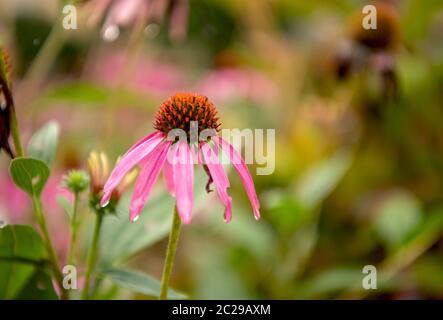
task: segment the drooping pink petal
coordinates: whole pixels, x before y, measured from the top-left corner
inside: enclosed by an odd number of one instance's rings
[[[173,177],[173,167],[170,161],[167,159],[164,164],[163,171],[163,173],[165,181],[166,186],[169,192],[172,196],[175,196],[174,175]]]
[[[252,178],[247,166],[246,165],[240,155],[231,144],[220,137],[213,137],[212,140],[222,148],[224,152],[228,155],[230,160],[234,166],[241,179],[249,199],[254,212],[255,219],[260,219],[260,204],[257,196]]]
[[[193,187],[194,171],[192,155],[189,147],[187,141],[179,141],[171,151],[174,152],[173,171],[175,189],[176,205],[178,213],[183,223],[187,224],[191,222],[193,203]]]
[[[157,179],[161,169],[164,165],[171,142],[166,141],[161,144],[150,154],[146,160],[146,164],[142,169],[137,180],[132,197],[130,208],[130,221],[133,222],[136,220],[140,212],[147,200],[152,190],[153,186]]]
[[[220,164],[216,151],[211,148],[206,142],[201,142],[201,149],[203,156],[204,163],[208,168],[210,173],[218,195],[225,208],[224,218],[226,222],[230,221],[232,217],[232,198],[228,195],[227,190],[230,186],[229,181],[222,164]]]
[[[125,175],[137,164],[144,158],[148,156],[159,144],[164,138],[164,133],[160,132],[155,132],[137,142],[134,146],[130,148],[117,164],[111,173],[103,189],[103,196],[101,200],[101,206],[106,206],[110,199],[113,191],[117,186]]]

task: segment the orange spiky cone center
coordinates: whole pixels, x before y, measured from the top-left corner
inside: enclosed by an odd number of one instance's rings
[[[158,112],[157,112],[154,124],[154,128],[167,134],[174,129],[181,129],[185,131],[189,137],[191,125],[191,121],[196,121],[198,124],[198,130],[199,132],[206,129],[213,129],[218,131],[220,126],[219,119],[217,116],[217,110],[211,101],[205,96],[193,93],[177,93],[166,100],[161,106]]]

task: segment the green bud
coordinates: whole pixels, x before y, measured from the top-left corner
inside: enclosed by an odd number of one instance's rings
[[[74,193],[79,193],[85,190],[89,187],[90,179],[88,173],[82,170],[72,170],[64,177],[63,181],[63,185],[67,188]]]

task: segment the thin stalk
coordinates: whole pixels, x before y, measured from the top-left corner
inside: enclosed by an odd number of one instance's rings
[[[40,229],[41,229],[51,265],[58,285],[61,292],[61,299],[63,300],[67,299],[67,292],[63,286],[63,276],[57,256],[52,244],[47,226],[43,212],[41,202],[39,198],[34,196],[32,199],[34,210]]]
[[[77,192],[75,193],[74,194],[74,200],[73,211],[71,221],[71,234],[70,247],[68,253],[67,265],[72,265],[74,261],[75,252],[77,235],[78,224],[77,221],[77,213],[79,205],[80,197],[78,192]]]
[[[181,221],[175,206],[172,222],[172,225],[169,237],[169,241],[168,243],[165,262],[163,272],[161,283],[161,288],[159,298],[161,300],[166,300],[167,298],[169,284],[175,258],[177,246],[178,241],[180,233]]]
[[[89,252],[88,257],[86,273],[85,278],[85,282],[82,294],[82,299],[84,300],[89,298],[89,289],[90,285],[91,275],[96,263],[99,239],[102,223],[103,217],[103,213],[96,212],[96,218],[94,231],[93,238]]]
[[[10,118],[11,136],[12,136],[16,154],[17,157],[23,157],[24,155],[23,145],[22,145],[18,124],[15,107],[13,106],[11,107]]]

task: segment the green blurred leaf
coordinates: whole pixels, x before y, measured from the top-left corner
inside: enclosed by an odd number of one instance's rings
[[[136,223],[129,223],[129,207],[131,196],[130,192],[124,195],[120,201],[117,208],[117,215],[106,217],[103,222],[102,233],[100,244],[102,254],[101,263],[105,265],[110,265],[121,262],[129,258],[145,248],[166,237],[170,229],[173,209],[175,202],[174,198],[165,191],[155,194],[149,199],[142,211]],[[194,209],[196,213],[206,194],[204,186],[206,179],[202,172],[197,171],[195,175],[194,188],[195,192]]]
[[[37,270],[27,283],[26,285],[17,296],[16,299],[23,300],[57,300],[58,297],[54,289],[51,277],[48,273],[41,270]]]
[[[48,179],[49,175],[49,169],[47,165],[42,161],[37,159],[29,158],[16,158],[11,161],[10,168],[10,174],[15,184],[21,189],[27,193],[31,196],[39,197]]]
[[[38,268],[42,268],[47,263],[47,254],[42,240],[35,230],[29,226],[19,225],[10,225],[0,229],[0,299],[12,299],[18,295],[34,274]]]
[[[111,268],[109,269],[105,269],[100,273],[107,277],[108,277],[115,283],[127,289],[149,296],[158,297],[160,293],[160,282],[156,279],[146,274],[133,270],[121,268]],[[168,299],[185,299],[186,296],[171,289],[168,289]]]
[[[104,103],[107,101],[109,94],[109,88],[102,86],[96,85],[92,83],[77,83],[71,83],[60,86],[47,93],[46,97],[52,99],[57,100],[68,101],[72,103],[86,103],[97,104]]]
[[[421,221],[422,215],[420,204],[416,198],[411,194],[405,191],[398,191],[389,195],[387,199],[384,200],[376,214],[375,228],[377,232],[387,245],[392,248],[401,244],[412,231],[415,230]]]
[[[441,294],[441,290],[443,285],[443,260],[440,254],[428,254],[424,256],[417,260],[413,267],[413,270],[417,287],[423,292],[433,295],[438,296]]]
[[[195,291],[192,297],[196,299],[249,299],[253,298],[253,294],[246,284],[245,277],[230,263],[229,254],[229,248],[219,241],[207,240],[193,242],[192,252],[198,252],[198,254],[193,254],[189,257],[193,263],[192,266],[192,278],[195,285]]]
[[[59,126],[57,122],[51,121],[35,133],[30,140],[28,147],[28,153],[30,157],[44,161],[50,168],[55,158],[57,149],[59,137]]]
[[[62,207],[66,214],[69,220],[67,221],[71,221],[72,217],[73,206],[65,196],[61,195],[57,195],[56,198],[57,203]]]
[[[434,244],[440,238],[443,233],[443,209],[438,209],[427,214],[423,220],[411,234],[405,242],[396,252],[387,258],[382,264],[382,273],[387,280],[414,261]]]
[[[271,220],[273,225],[277,226],[280,231],[285,234],[291,233],[299,227],[305,221],[312,216],[309,211],[305,210],[296,199],[287,194],[287,190],[272,190],[267,192],[261,197],[261,201],[268,212],[268,216]]]
[[[271,227],[264,220],[256,221],[253,216],[251,210],[242,207],[235,203],[233,204],[233,218],[227,225],[222,218],[222,214],[216,214],[213,212],[208,213],[211,224],[217,233],[221,234],[232,245],[244,247],[256,257],[265,261],[272,255],[274,249],[277,244],[277,240]]]
[[[172,197],[165,193],[155,196],[150,199],[141,213],[136,223],[129,223],[128,212],[130,199],[130,195],[122,198],[117,208],[117,215],[113,216],[108,216],[104,219],[102,228],[103,232],[100,242],[102,257],[102,263],[108,265],[124,261],[144,248],[149,246],[166,236],[168,234],[171,222],[174,201]]]
[[[440,239],[443,232],[443,209],[438,209],[427,214],[423,220],[411,234],[405,242],[395,252],[391,254],[377,266],[379,282],[379,288],[397,287],[392,285],[396,280],[396,276],[403,270],[410,265],[419,257],[429,249],[434,243]],[[356,282],[348,288],[348,293],[353,292],[352,297],[362,299],[370,293],[366,290],[362,290],[361,286]]]
[[[62,85],[51,89],[44,93],[37,102],[41,105],[53,102],[59,102],[72,103],[80,106],[84,105],[90,107],[106,105],[107,108],[119,107],[123,105],[131,106],[131,108],[137,107],[145,109],[150,106],[155,107],[155,105],[150,97],[135,90],[129,88],[121,87],[116,90],[110,90],[109,87],[89,82],[76,82]]]
[[[346,288],[354,286],[357,283],[361,282],[363,278],[362,270],[358,268],[348,267],[340,267],[324,271],[307,280],[298,286],[296,294],[297,298],[318,298],[333,292],[338,292]]]
[[[348,151],[339,151],[331,157],[315,165],[302,176],[296,188],[296,196],[300,203],[307,209],[313,209],[325,199],[334,189],[347,171],[351,163],[352,158]]]

